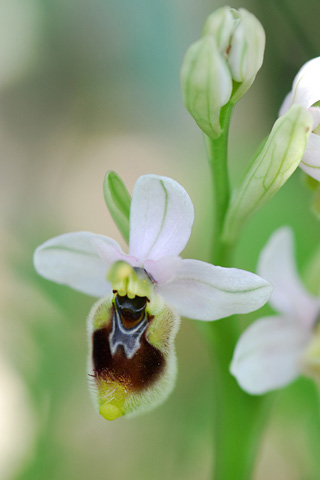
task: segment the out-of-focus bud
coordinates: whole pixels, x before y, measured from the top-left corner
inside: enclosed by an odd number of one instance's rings
[[[249,12],[244,9],[236,10],[229,7],[223,7],[212,13],[208,18],[204,26],[202,39],[191,46],[187,52],[184,59],[181,72],[181,77],[183,100],[187,109],[202,130],[210,137],[214,139],[220,136],[222,131],[220,120],[221,108],[229,102],[232,104],[237,102],[249,88],[253,82],[258,71],[262,65],[265,45],[265,33],[259,21]]]
[[[233,82],[233,89],[230,101],[233,103],[237,102],[251,86],[255,78],[257,73],[262,66],[265,46],[265,33],[263,27],[256,17],[245,9],[236,10],[229,7],[222,7],[209,16],[203,28],[203,36],[210,36],[214,38],[221,53],[224,57],[229,65]]]
[[[224,227],[223,238],[227,243],[232,243],[247,219],[256,211],[269,201],[288,179],[298,166],[304,153],[308,139],[312,129],[313,121],[311,114],[302,106],[295,105],[282,117],[277,120],[264,147],[247,171],[240,185],[235,191],[228,210]]]
[[[229,69],[225,60],[219,51],[215,40],[209,36],[207,36],[196,42],[188,49],[183,62],[181,73],[181,80],[183,100],[186,107],[189,112],[193,117],[200,128],[211,138],[218,138],[221,134],[220,115],[221,107],[228,103],[232,90],[232,81]]]
[[[93,306],[88,319],[88,331],[90,347],[89,376],[92,396],[101,416],[110,421],[122,416],[134,416],[152,409],[164,401],[174,387],[177,368],[174,341],[180,322],[178,314],[171,308],[164,304],[162,298],[155,293],[150,279],[144,269],[132,267],[126,263],[121,261],[115,263],[110,270],[108,276],[113,288],[113,295],[100,300]]]

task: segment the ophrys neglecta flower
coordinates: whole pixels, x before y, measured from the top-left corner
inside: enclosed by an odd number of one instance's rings
[[[97,297],[103,297],[92,308],[88,321],[89,342],[91,347],[89,372],[94,388],[94,394],[100,413],[107,419],[111,420],[123,415],[134,415],[152,408],[163,401],[173,388],[176,372],[176,359],[173,342],[179,326],[180,315],[201,320],[215,320],[237,313],[245,313],[257,309],[268,300],[271,290],[270,284],[255,274],[233,268],[222,268],[198,260],[182,259],[179,255],[188,242],[194,218],[193,204],[184,188],[172,179],[154,175],[146,175],[139,178],[134,187],[130,210],[130,228],[129,253],[125,254],[117,242],[107,237],[86,232],[70,233],[53,238],[37,248],[34,257],[35,269],[44,277]]]

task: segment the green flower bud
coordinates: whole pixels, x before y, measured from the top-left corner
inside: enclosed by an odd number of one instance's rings
[[[219,50],[226,60],[230,69],[233,82],[233,89],[230,101],[235,104],[251,86],[257,73],[262,66],[265,46],[265,33],[261,24],[254,15],[244,9],[235,10],[229,7],[222,7],[209,16],[203,28],[203,36],[210,36],[215,39]]]
[[[164,401],[174,387],[177,365],[174,344],[174,339],[179,327],[180,319],[176,312],[164,304],[163,299],[154,293],[151,281],[144,270],[140,268],[134,268],[124,262],[116,262],[108,276],[112,282],[114,294],[98,301],[93,307],[88,318],[88,328],[89,342],[91,346],[89,375],[92,394],[100,414],[107,420],[113,420],[122,416],[134,416],[152,409]]]
[[[288,179],[299,165],[305,150],[308,138],[312,129],[313,120],[311,115],[303,106],[293,105],[287,113],[276,121],[264,147],[247,171],[239,187],[235,190],[228,210],[224,227],[223,238],[225,242],[232,243],[235,239],[246,220],[256,211],[269,201]]]
[[[220,120],[221,108],[229,102],[236,103],[250,87],[254,80],[256,75],[262,64],[265,44],[265,33],[259,21],[250,13],[244,9],[236,10],[229,7],[223,7],[212,13],[208,18],[204,26],[202,39],[195,43],[188,49],[183,62],[181,73],[182,92],[184,104],[199,126],[208,136],[214,139],[219,137],[222,131]]]
[[[209,36],[203,38],[191,46],[186,53],[183,63],[181,73],[181,80],[183,100],[186,107],[189,112],[193,117],[200,128],[211,138],[216,138],[220,136],[222,131],[220,123],[220,117],[221,107],[225,105],[229,100],[232,92],[232,81],[229,69],[225,60],[221,54],[214,39]]]

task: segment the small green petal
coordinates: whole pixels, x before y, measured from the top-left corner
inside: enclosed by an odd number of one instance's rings
[[[121,178],[113,171],[108,171],[105,176],[103,188],[105,201],[110,213],[120,232],[127,243],[129,243],[129,232],[130,212],[131,198]]]

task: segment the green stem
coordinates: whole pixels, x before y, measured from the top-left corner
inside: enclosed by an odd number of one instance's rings
[[[263,397],[253,397],[241,390],[236,381],[229,372],[229,366],[233,353],[237,337],[236,333],[238,329],[237,318],[233,317],[211,324],[211,335],[210,339],[214,369],[214,402],[215,406],[214,429],[214,446],[215,450],[213,480],[227,480],[231,479],[244,480],[250,480],[256,460],[259,447],[259,441],[264,424],[267,417],[268,405]]]
[[[264,408],[260,408],[265,404],[259,397],[251,397],[241,390],[234,378],[229,374],[229,366],[239,334],[238,322],[235,316],[222,321],[214,322],[207,324],[207,338],[209,339],[215,368],[214,377],[215,407],[214,428],[215,450],[213,480],[250,480],[259,444],[258,440],[262,429],[262,421],[265,417]],[[230,191],[228,169],[228,136],[230,119],[233,106],[228,105],[223,108],[221,113],[222,135],[217,139],[208,139],[208,155],[214,188],[215,206],[214,238],[212,252],[212,263],[222,266],[230,266],[233,247],[224,243],[221,238],[224,222],[230,199]]]
[[[228,207],[230,199],[230,191],[228,169],[228,143],[229,125],[233,107],[233,104],[228,104],[221,110],[221,117],[222,135],[217,139],[208,138],[208,158],[211,169],[212,178],[214,190],[215,211],[214,224],[214,239],[212,253],[212,262],[218,264],[218,260],[224,264],[229,264],[228,258],[229,254],[227,247],[221,240],[221,236],[225,217]]]

